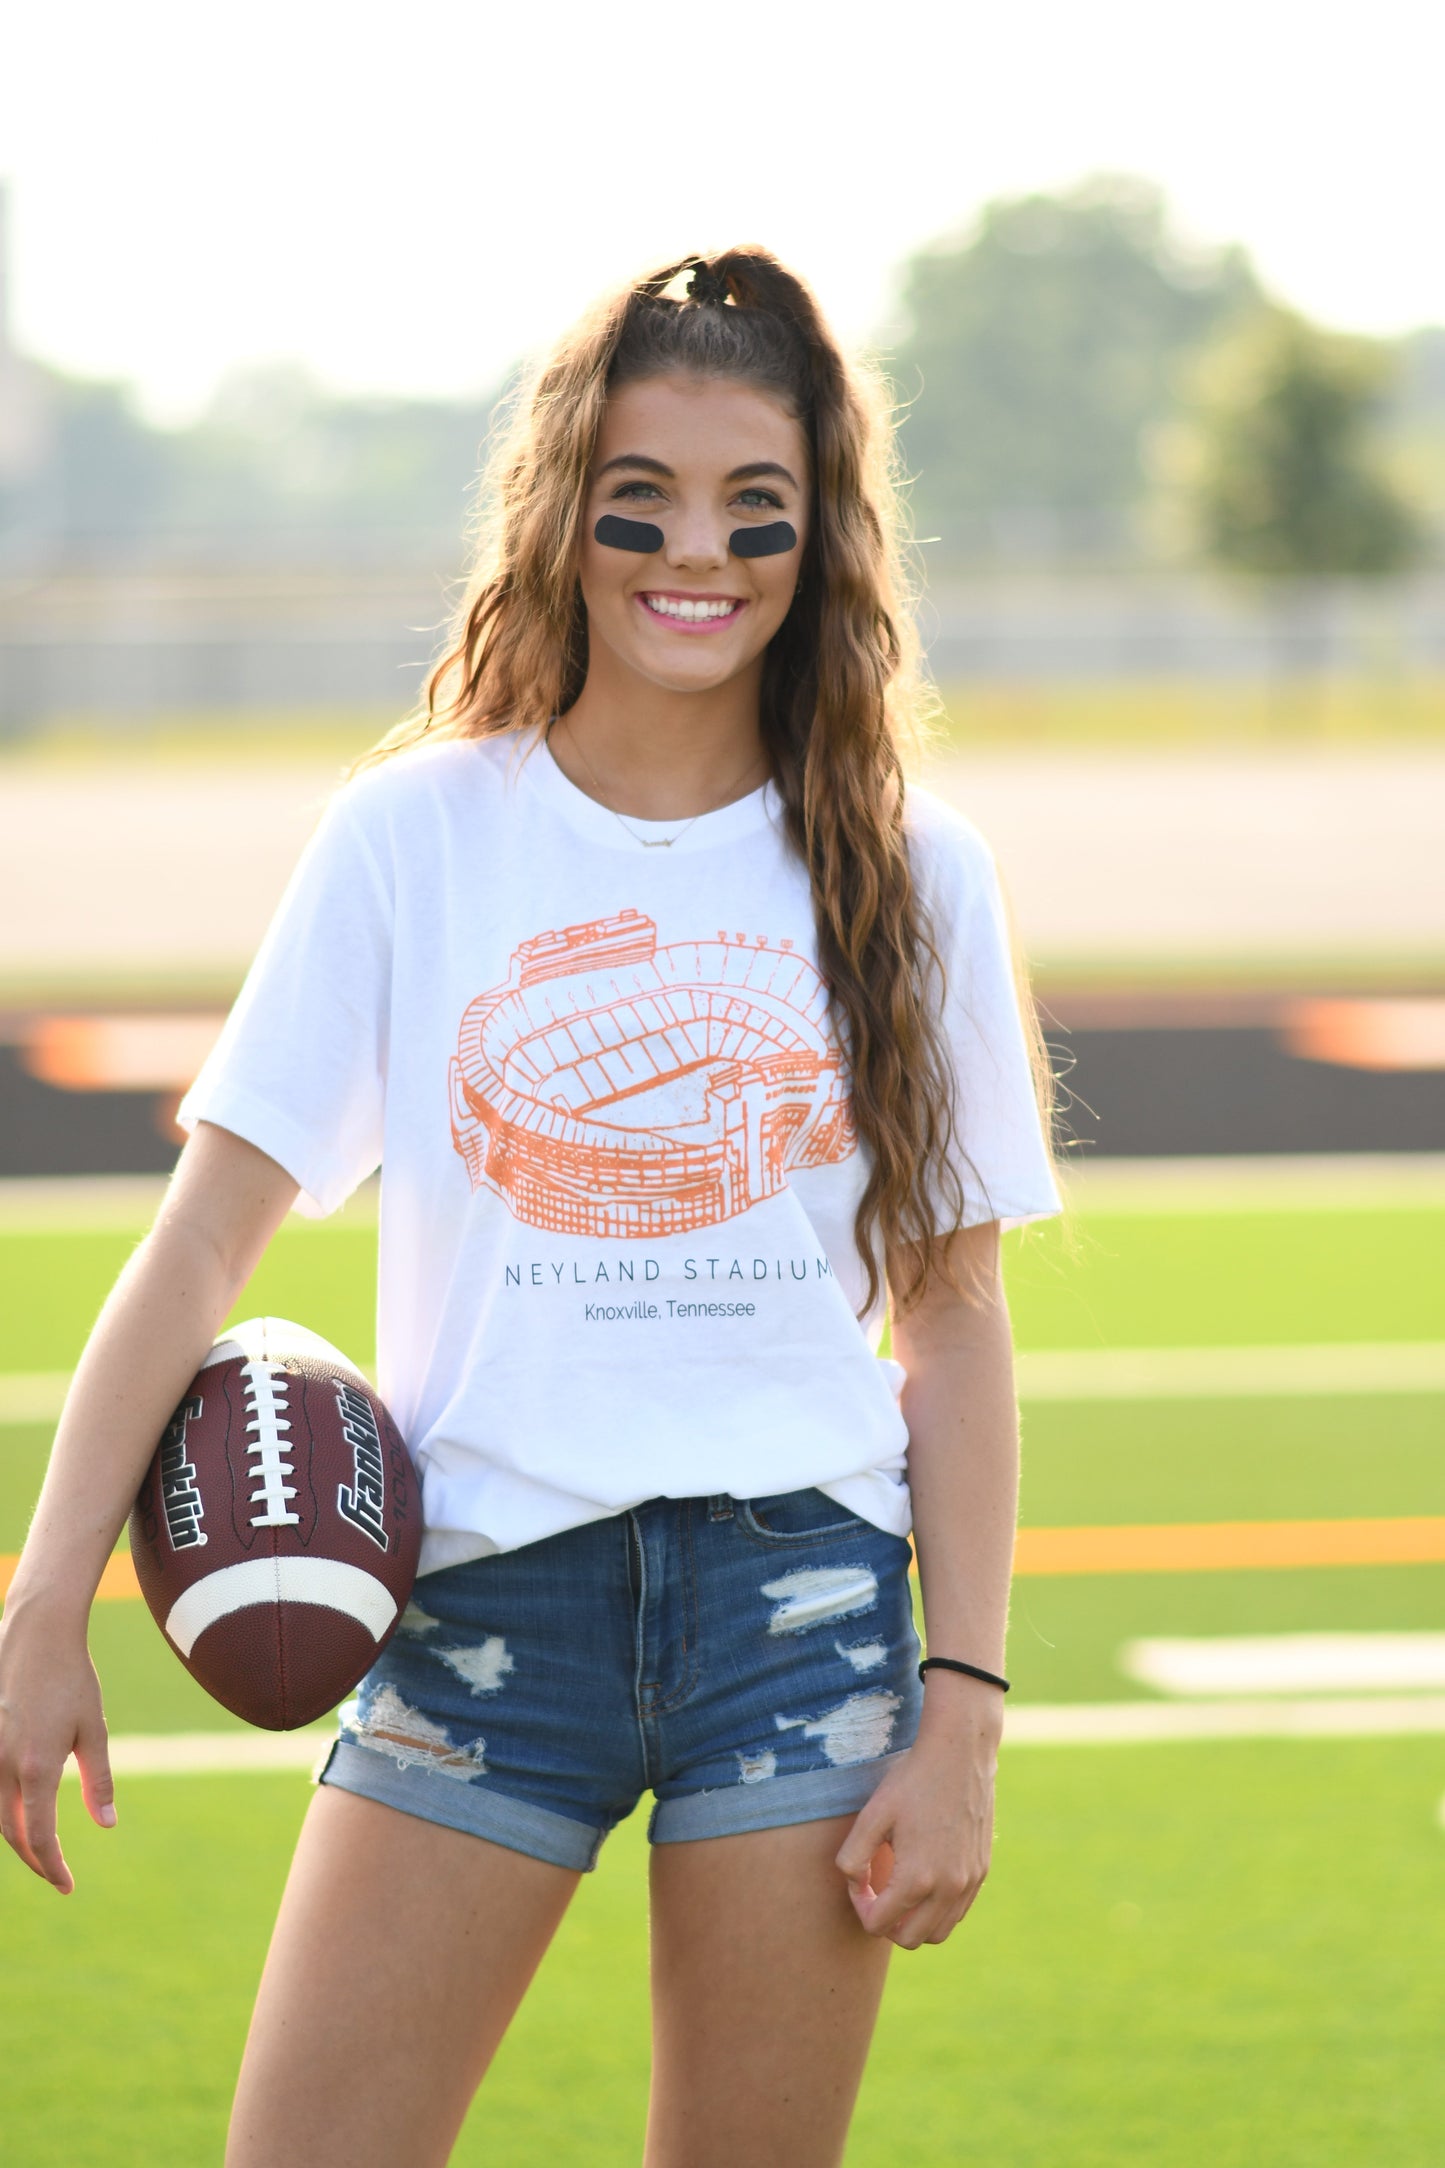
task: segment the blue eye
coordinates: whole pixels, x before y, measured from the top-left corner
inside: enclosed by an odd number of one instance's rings
[[[655,484],[640,480],[620,484],[613,492],[613,499],[635,499],[658,495]]]
[[[740,492],[738,501],[746,505],[748,509],[763,509],[782,510],[782,502],[780,497],[770,490],[759,487],[751,487]]]

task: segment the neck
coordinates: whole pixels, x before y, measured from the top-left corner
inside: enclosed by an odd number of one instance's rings
[[[672,692],[626,673],[626,683],[616,682],[604,655],[591,666],[582,693],[548,741],[554,758],[572,784],[624,816],[661,821],[689,818],[720,807],[756,790],[771,772],[758,723],[761,665],[726,685],[696,693]]]

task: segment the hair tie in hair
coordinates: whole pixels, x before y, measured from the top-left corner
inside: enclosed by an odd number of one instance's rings
[[[727,275],[699,261],[692,272],[686,290],[689,299],[700,304],[725,305],[729,299],[729,288]]]

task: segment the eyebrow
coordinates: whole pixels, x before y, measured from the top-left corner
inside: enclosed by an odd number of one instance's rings
[[[790,470],[780,463],[771,461],[757,461],[740,466],[730,471],[724,478],[728,482],[738,482],[773,476],[783,479],[796,489],[799,485]],[[613,457],[597,470],[599,477],[621,467],[639,469],[667,479],[675,479],[674,471],[663,462],[649,455],[624,454]]]

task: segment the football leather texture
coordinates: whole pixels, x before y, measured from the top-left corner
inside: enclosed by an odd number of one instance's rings
[[[171,1418],[141,1486],[130,1520],[131,1551],[141,1590],[158,1625],[189,1674],[221,1705],[259,1728],[288,1731],[321,1717],[352,1689],[394,1632],[414,1582],[421,1537],[421,1497],[409,1453],[386,1409],[357,1367],[321,1338],[288,1321],[262,1317],[234,1327],[217,1341]]]

